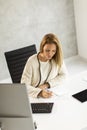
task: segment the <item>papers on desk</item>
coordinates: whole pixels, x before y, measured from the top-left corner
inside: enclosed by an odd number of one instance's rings
[[[84,128],[80,130],[87,130],[87,127]]]
[[[69,92],[68,88],[65,87],[65,86],[62,86],[58,87],[54,87],[49,90],[52,91],[55,96],[60,96],[67,95]]]
[[[61,88],[57,87],[50,88],[48,91],[52,91],[53,92],[53,96],[50,98],[45,98],[47,99],[43,98],[39,97],[41,98],[35,98],[29,97],[31,103],[39,103],[37,102],[41,103],[44,102],[42,103],[47,102],[55,102],[56,100],[55,99],[59,97],[68,95],[69,93],[68,94],[68,89],[63,87],[66,87],[64,86],[62,87],[61,85]]]

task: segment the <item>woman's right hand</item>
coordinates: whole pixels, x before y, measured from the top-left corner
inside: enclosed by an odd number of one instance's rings
[[[39,86],[39,88],[41,88],[43,90],[48,88],[49,86],[49,84],[47,83],[45,83]]]
[[[50,98],[52,96],[52,92],[51,91],[43,90],[39,93],[39,95],[37,96],[45,98]]]

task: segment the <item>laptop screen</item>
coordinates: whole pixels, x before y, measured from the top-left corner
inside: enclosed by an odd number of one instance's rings
[[[32,116],[31,107],[27,93],[27,90],[25,85],[23,84],[18,84],[14,83],[16,84],[0,84],[0,123],[3,128],[3,124],[5,127],[4,126],[3,130],[21,130],[23,129],[34,130],[33,121]],[[14,127],[14,128],[11,127],[15,126]]]

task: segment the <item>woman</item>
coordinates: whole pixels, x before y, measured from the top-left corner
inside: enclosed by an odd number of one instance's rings
[[[66,77],[67,73],[67,71],[63,61],[62,49],[58,39],[55,35],[50,33],[51,34],[47,34],[44,36],[40,45],[40,52],[37,54],[35,54],[29,58],[25,66],[22,77],[21,82],[21,83],[25,83],[27,86],[30,96],[35,97],[39,97],[48,98],[52,96],[52,92],[47,90],[49,89],[49,88],[60,85]]]

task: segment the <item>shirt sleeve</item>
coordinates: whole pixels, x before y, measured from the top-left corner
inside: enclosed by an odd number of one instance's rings
[[[30,85],[26,85],[28,94],[29,94],[29,96],[36,98],[38,97],[38,95],[42,90],[43,89],[37,88],[36,88]]]
[[[35,97],[39,96],[38,95],[42,90],[39,88],[34,88],[36,87],[31,85],[32,79],[32,72],[33,70],[31,62],[28,60],[26,64],[22,75],[21,82],[21,83],[25,83],[27,87],[27,89],[29,96]]]
[[[59,86],[66,82],[68,78],[68,72],[64,62],[63,63],[60,69],[59,70],[59,71],[56,77],[48,81],[51,87]]]

